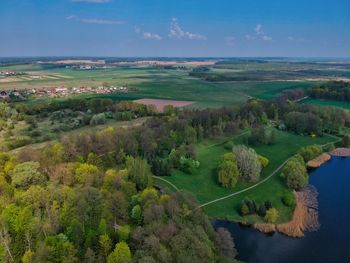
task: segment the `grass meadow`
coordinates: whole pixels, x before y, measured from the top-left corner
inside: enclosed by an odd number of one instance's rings
[[[176,185],[180,189],[193,193],[201,204],[236,192],[255,184],[253,183],[239,182],[233,189],[223,188],[218,184],[216,170],[219,161],[222,155],[228,151],[220,141],[211,141],[197,145],[198,160],[202,163],[199,168],[194,174],[190,175],[177,170],[173,172],[171,176],[163,178]],[[234,221],[257,222],[263,220],[256,216],[241,217],[237,210],[242,200],[247,197],[255,200],[259,205],[267,200],[271,201],[274,207],[278,209],[280,213],[279,222],[284,222],[289,220],[294,209],[283,205],[281,199],[284,193],[288,190],[278,172],[267,181],[255,188],[243,193],[209,205],[203,208],[210,217],[226,219]],[[314,144],[324,144],[335,140],[327,136],[313,138],[306,136],[301,136],[287,132],[277,131],[277,143],[273,145],[265,145],[254,147],[258,154],[265,156],[270,160],[269,166],[264,169],[261,174],[260,181],[268,176],[287,159],[296,153],[302,147]],[[246,141],[246,137],[241,137],[232,141],[237,145]],[[158,180],[155,183],[171,188],[165,183]]]

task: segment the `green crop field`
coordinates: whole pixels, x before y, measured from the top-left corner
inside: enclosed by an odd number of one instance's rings
[[[229,150],[224,149],[224,144],[219,142],[208,142],[197,146],[198,158],[201,164],[199,169],[192,175],[186,174],[180,171],[174,171],[172,175],[168,177],[162,177],[181,189],[186,190],[194,194],[200,203],[202,204],[213,200],[240,191],[254,184],[241,182],[234,188],[230,189],[224,188],[219,185],[217,181],[216,169],[221,156]],[[215,203],[209,205],[203,208],[211,218],[223,218],[235,221],[241,221],[258,222],[262,219],[256,216],[242,217],[238,214],[237,209],[244,198],[248,197],[255,200],[259,205],[267,200],[271,201],[274,207],[278,209],[280,213],[279,222],[284,222],[289,220],[293,209],[282,205],[281,197],[288,190],[278,173],[267,181],[253,189],[243,193]],[[260,181],[267,177],[286,160],[297,152],[301,147],[314,144],[324,144],[335,140],[328,136],[313,138],[280,131],[277,131],[277,143],[273,145],[267,145],[254,147],[258,154],[265,156],[270,160],[269,166],[262,170]],[[172,187],[162,181],[156,179],[156,183],[171,189]],[[232,141],[237,144],[241,143],[246,140],[243,136]]]

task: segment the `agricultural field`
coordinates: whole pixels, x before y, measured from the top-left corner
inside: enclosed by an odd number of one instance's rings
[[[51,64],[40,64],[36,63],[20,65],[0,66],[0,71],[6,70],[20,72],[28,74],[0,79],[0,90],[11,89],[53,87],[64,86],[68,88],[85,86],[96,87],[103,85],[118,86],[126,86],[134,91],[127,94],[118,93],[103,95],[103,97],[109,97],[115,100],[134,100],[146,98],[193,101],[194,103],[187,107],[194,108],[204,108],[208,107],[215,108],[232,105],[236,105],[246,102],[249,98],[254,97],[261,99],[271,99],[280,94],[283,90],[301,88],[306,89],[315,84],[332,77],[343,78],[349,78],[349,71],[346,64],[335,65],[324,63],[290,63],[283,61],[232,61],[219,62],[215,64],[202,66],[202,63],[196,66],[184,64],[180,66],[172,65],[168,68],[164,66],[147,65],[136,63],[132,64],[107,64],[105,68],[98,68],[90,70],[83,70],[67,68],[63,65]],[[207,79],[207,75],[215,77]],[[203,74],[201,67],[206,69]]]
[[[211,141],[197,145],[198,159],[201,165],[195,173],[191,175],[175,170],[170,177],[162,177],[180,189],[188,191],[194,194],[200,204],[204,204],[213,200],[235,193],[255,184],[253,183],[239,182],[233,189],[223,188],[218,184],[217,179],[216,169],[221,156],[229,151],[224,147],[226,142],[231,140],[236,144],[246,142],[248,134],[244,131],[242,136],[238,136],[227,140]],[[294,208],[284,206],[281,200],[284,193],[289,191],[278,172],[265,182],[255,188],[241,194],[204,206],[204,209],[210,217],[215,218],[229,219],[233,221],[256,222],[263,221],[260,217],[253,215],[242,218],[239,214],[237,210],[243,199],[247,197],[255,200],[259,204],[267,200],[271,201],[274,207],[276,207],[280,213],[279,222],[285,222],[290,220]],[[257,153],[268,158],[271,163],[261,172],[260,182],[266,178],[272,173],[285,161],[293,155],[302,147],[309,145],[318,144],[322,145],[334,141],[334,138],[326,136],[314,138],[307,136],[300,136],[295,134],[276,130],[277,134],[277,143],[272,145],[266,145],[253,147]],[[155,182],[174,191],[174,187],[160,179]]]

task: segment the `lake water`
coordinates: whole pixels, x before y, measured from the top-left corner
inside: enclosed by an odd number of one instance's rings
[[[269,263],[280,262],[286,263],[317,262],[333,263],[340,262],[350,262],[350,158],[333,157],[330,161],[310,174],[310,184],[314,185],[318,191],[320,229],[315,232],[307,232],[305,237],[299,239],[291,238],[285,236],[277,233],[270,235],[266,235],[248,227],[242,227],[237,224],[223,221],[213,221],[214,227],[225,227],[230,231],[234,238],[237,249],[239,253],[238,258],[248,263],[255,262]]]

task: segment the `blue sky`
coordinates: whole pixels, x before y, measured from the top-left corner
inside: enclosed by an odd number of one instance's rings
[[[197,0],[0,0],[0,56],[195,56],[226,56],[230,57],[241,56],[337,57],[350,57],[350,0]]]

